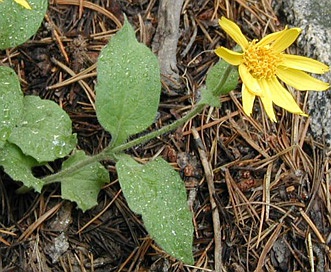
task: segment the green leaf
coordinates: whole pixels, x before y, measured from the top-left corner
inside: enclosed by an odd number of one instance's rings
[[[25,186],[34,188],[38,192],[40,193],[43,186],[43,181],[33,176],[31,169],[36,166],[40,165],[34,158],[24,155],[20,149],[15,145],[6,142],[2,149],[0,149],[0,165],[4,166],[4,171],[14,180],[23,182]]]
[[[26,96],[24,99],[24,114],[21,120],[13,130],[8,140],[21,148],[24,154],[34,157],[38,162],[52,161],[58,158],[61,158],[67,155],[72,151],[76,144],[76,135],[72,134],[71,121],[67,113],[54,102],[49,100],[43,100],[36,96]]]
[[[160,71],[158,61],[155,55],[147,47],[136,40],[134,31],[130,24],[125,20],[124,26],[110,41],[103,49],[99,58],[97,66],[96,105],[97,118],[102,126],[112,134],[113,147],[126,141],[129,136],[136,134],[142,131],[152,124],[156,116],[159,100],[161,87],[160,78]]]
[[[79,208],[84,212],[97,204],[97,199],[99,192],[101,188],[104,184],[109,182],[109,175],[107,171],[101,163],[97,162],[78,169],[74,172],[61,179],[61,184],[62,198],[72,201],[76,202]],[[84,152],[79,150],[67,160],[63,164],[63,170],[72,166],[78,162],[83,161],[87,157]]]
[[[121,155],[116,165],[119,181],[125,197],[130,208],[135,212],[141,214],[146,228],[151,236],[167,253],[188,264],[193,264],[192,246],[193,240],[193,232],[192,215],[188,208],[186,191],[184,184],[179,175],[167,162],[160,158],[143,165],[139,164],[130,157],[126,155]]]
[[[7,48],[14,47],[23,43],[36,33],[46,13],[47,8],[48,0],[27,0],[32,9],[26,9],[22,6],[13,0],[4,0],[0,2],[0,51]]]
[[[219,96],[223,94],[228,94],[230,91],[235,89],[238,83],[239,76],[237,68],[234,67],[226,62],[222,59],[220,59],[218,63],[211,68],[207,74],[206,85],[208,92],[210,92],[215,96]]]
[[[19,80],[14,70],[8,67],[0,66],[0,148],[3,147],[11,132],[20,119],[22,114],[23,108],[23,95],[21,91]]]
[[[27,0],[32,9],[27,9],[23,7],[19,4],[12,0],[5,0],[0,2],[0,50],[6,49],[12,47],[14,47],[23,43],[36,33],[46,13],[48,1],[46,0]]]

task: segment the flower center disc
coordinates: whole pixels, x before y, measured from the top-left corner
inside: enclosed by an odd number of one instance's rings
[[[243,64],[245,65],[252,76],[257,79],[268,79],[272,77],[276,74],[276,70],[279,63],[280,63],[281,57],[280,53],[276,53],[268,46],[256,46],[256,39],[250,43],[248,47],[245,51],[243,55]]]

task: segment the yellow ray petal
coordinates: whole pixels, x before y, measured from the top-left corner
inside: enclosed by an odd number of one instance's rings
[[[284,31],[285,31],[288,29],[284,29],[284,30],[276,32],[269,34],[260,40],[257,44],[257,46],[265,46],[272,43],[281,36],[283,35]]]
[[[301,31],[301,29],[299,28],[290,28],[292,29],[285,30],[274,42],[271,46],[274,51],[277,52],[281,52],[285,50],[287,48],[296,40],[299,35]]]
[[[270,91],[270,87],[267,82],[266,80],[259,80],[260,85],[263,90],[264,95],[260,97],[261,100],[264,108],[268,116],[273,122],[277,122],[274,111],[273,107],[273,103],[272,98]]]
[[[246,84],[242,84],[242,97],[243,109],[246,115],[250,116],[251,115],[254,102],[255,98],[255,95],[249,91],[245,85]]]
[[[27,9],[31,10],[32,9],[28,2],[25,0],[14,0],[14,1],[22,6]]]
[[[281,85],[277,79],[278,78],[272,78],[274,79],[270,79],[268,83],[270,87],[270,91],[272,98],[273,102],[277,105],[292,113],[299,114],[305,116],[309,116],[303,112],[291,94]]]
[[[219,23],[222,28],[236,43],[240,45],[243,50],[248,47],[248,41],[241,31],[237,24],[228,19],[223,16],[220,18]]]
[[[242,53],[239,53],[228,49],[223,47],[218,47],[215,51],[215,52],[218,56],[222,58],[227,62],[233,65],[237,65],[236,66],[240,64],[242,60]]]
[[[260,86],[258,82],[249,72],[246,66],[242,64],[243,65],[239,65],[238,71],[239,71],[240,78],[241,78],[243,82],[250,91],[255,95],[260,96],[262,95],[262,91]]]
[[[308,90],[323,91],[329,88],[329,84],[313,77],[302,71],[281,66],[280,65],[277,69],[276,74],[282,81],[298,90]]]
[[[329,71],[329,67],[323,63],[320,62],[316,60],[306,57],[294,55],[287,54],[283,54],[283,61],[282,65],[291,68],[301,70],[312,73],[322,74]]]

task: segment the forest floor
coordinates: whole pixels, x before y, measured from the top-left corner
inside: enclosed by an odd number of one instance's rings
[[[188,266],[167,255],[148,235],[140,216],[130,210],[121,192],[113,161],[102,162],[110,172],[110,182],[100,192],[97,206],[83,214],[73,203],[60,199],[60,185],[46,186],[41,194],[30,192],[22,195],[15,192],[21,185],[14,182],[2,171],[0,177],[0,271],[214,271],[219,255],[225,271],[331,271],[331,252],[329,247],[331,240],[330,155],[323,143],[315,141],[309,134],[309,118],[290,114],[276,107],[278,123],[271,123],[257,100],[250,118],[242,110],[240,83],[237,89],[221,97],[222,108],[206,107],[202,113],[175,131],[128,151],[132,155],[144,161],[159,153],[179,171],[187,188],[190,206],[193,212],[194,232],[193,252],[195,261],[194,266]],[[78,137],[78,148],[89,154],[96,154],[109,144],[111,137],[98,123],[93,106],[93,94],[96,81],[95,63],[102,48],[120,28],[125,14],[136,30],[138,40],[151,47],[159,20],[157,0],[128,0],[106,1],[52,0],[49,5],[47,14],[37,34],[24,44],[14,49],[0,52],[0,63],[13,67],[19,76],[24,93],[55,101],[71,116],[74,131]],[[172,91],[164,81],[158,120],[149,130],[153,130],[173,122],[192,108],[205,81],[207,72],[219,59],[212,50],[222,45],[232,48],[235,44],[218,25],[218,18],[225,16],[236,22],[249,39],[260,38],[264,35],[284,28],[283,19],[271,8],[271,0],[252,1],[208,0],[185,0],[180,17],[180,35],[177,50],[177,63],[180,88]],[[209,191],[200,156],[192,135],[192,127],[196,128],[200,136],[214,180],[214,192]],[[293,92],[301,108],[307,109],[307,93]],[[49,173],[49,169],[41,167],[35,173],[40,176]],[[49,165],[54,172],[60,168],[60,160]],[[213,222],[213,212],[220,214],[219,222]],[[210,198],[215,199],[216,209],[211,209]],[[70,78],[76,79],[70,84],[61,83]],[[219,247],[221,252],[215,252],[215,243]],[[220,230],[215,237],[214,229]]]

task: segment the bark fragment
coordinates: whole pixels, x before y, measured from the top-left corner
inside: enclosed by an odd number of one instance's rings
[[[171,90],[168,91],[177,91],[180,87],[180,77],[178,73],[176,53],[177,53],[177,45],[180,34],[179,27],[180,15],[183,3],[183,0],[161,0],[159,6],[158,16],[159,20],[158,25],[155,36],[153,40],[152,47],[153,52],[157,54],[159,60],[162,78],[166,86]]]

